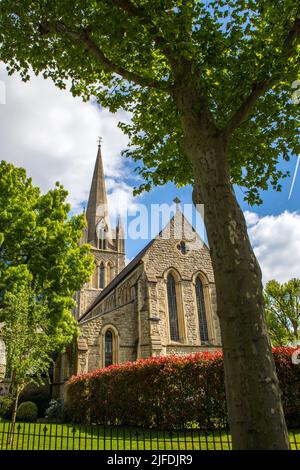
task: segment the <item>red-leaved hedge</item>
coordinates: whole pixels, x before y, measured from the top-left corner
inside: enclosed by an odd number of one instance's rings
[[[162,356],[109,367],[71,378],[68,384],[66,405],[69,414],[74,422],[91,422],[101,424],[113,424],[163,428],[183,428],[195,425],[203,429],[227,427],[227,417],[222,353],[199,353],[188,356]],[[291,355],[295,348],[274,348],[273,352],[282,392],[283,404],[288,426],[295,427],[300,425],[300,365],[292,364]]]

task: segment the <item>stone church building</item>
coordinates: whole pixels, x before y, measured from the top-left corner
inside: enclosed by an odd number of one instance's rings
[[[95,270],[90,280],[77,295],[77,307],[74,313],[79,323],[80,335],[75,343],[57,361],[54,374],[53,388],[55,396],[63,396],[64,383],[71,375],[84,373],[111,365],[144,358],[169,354],[183,355],[203,351],[214,351],[220,348],[221,342],[219,324],[216,311],[216,297],[213,271],[209,250],[183,215],[178,204],[176,212],[167,225],[129,264],[125,267],[125,248],[123,227],[119,216],[115,230],[111,230],[110,226],[101,150],[99,145],[86,212],[87,226],[82,237],[82,243],[90,243],[95,261]]]

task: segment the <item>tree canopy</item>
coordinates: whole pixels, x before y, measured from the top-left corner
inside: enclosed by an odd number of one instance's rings
[[[278,162],[300,152],[297,131],[299,109],[292,100],[294,82],[299,78],[300,7],[294,0],[175,0],[52,0],[1,0],[0,5],[0,59],[7,64],[9,73],[17,72],[27,81],[32,71],[52,80],[63,89],[70,80],[72,93],[87,99],[94,96],[100,105],[109,107],[112,112],[122,108],[131,114],[131,122],[119,125],[130,136],[130,146],[124,153],[139,163],[138,170],[144,181],[138,191],[171,181],[179,185],[193,183],[193,202],[205,204],[205,222],[217,289],[217,300],[224,354],[226,392],[230,427],[234,449],[288,449],[289,441],[281,403],[279,384],[265,325],[261,272],[249,240],[244,216],[236,200],[233,189],[234,183],[245,187],[245,197],[250,204],[260,202],[260,190],[270,186],[280,191],[281,172]]]
[[[45,194],[41,194],[39,188],[33,185],[31,179],[26,176],[25,170],[2,161],[0,165],[0,306],[5,308],[5,295],[16,290],[25,280],[32,284],[37,296],[48,303],[50,327],[57,341],[57,346],[61,347],[70,341],[77,330],[76,322],[72,314],[72,310],[75,304],[73,296],[89,278],[93,264],[88,245],[79,246],[79,242],[85,223],[83,215],[69,217],[70,206],[66,201],[67,193],[61,185],[57,183],[56,187]]]
[[[282,346],[297,342],[300,338],[300,279],[296,279],[294,278],[285,283],[281,284],[273,279],[266,284],[265,290],[266,312],[267,323],[271,339],[273,344]]]
[[[184,152],[179,112],[174,99],[177,87],[188,86],[183,68],[189,68],[191,78],[203,96],[202,106],[215,126],[216,132],[225,130],[231,135],[229,151],[231,181],[245,188],[245,197],[251,204],[260,202],[259,190],[271,186],[280,191],[280,179],[285,176],[277,166],[278,161],[299,153],[298,127],[299,109],[292,101],[292,85],[299,77],[299,5],[293,0],[281,0],[274,2],[267,0],[207,0],[90,0],[86,2],[66,0],[25,0],[21,2],[2,0],[0,4],[0,57],[7,65],[10,73],[17,71],[27,81],[31,69],[37,74],[52,78],[59,87],[65,87],[68,79],[72,81],[71,92],[86,99],[95,96],[99,103],[114,111],[121,107],[132,114],[132,122],[120,124],[130,138],[131,147],[124,153],[143,164],[137,168],[145,180],[139,189],[149,190],[152,184],[163,184],[170,180],[179,185],[193,182],[192,167]]]

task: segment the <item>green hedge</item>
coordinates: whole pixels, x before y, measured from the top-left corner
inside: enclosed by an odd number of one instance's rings
[[[38,409],[36,404],[32,402],[28,401],[20,404],[17,411],[17,420],[20,421],[31,422],[35,422],[37,419],[38,413]]]
[[[196,426],[203,429],[222,428],[227,427],[227,417],[222,354],[198,353],[194,355],[181,357],[166,356],[113,366],[76,377],[72,377],[68,384],[67,397],[67,409],[74,422],[91,422],[101,424],[113,424],[163,428],[181,428]],[[283,395],[283,402],[288,425],[295,427],[300,425],[300,367],[291,363],[292,348],[275,348],[274,356]]]

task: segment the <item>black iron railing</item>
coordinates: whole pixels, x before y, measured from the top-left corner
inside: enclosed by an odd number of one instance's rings
[[[196,429],[180,430],[148,430],[133,428],[126,428],[114,426],[102,426],[94,425],[90,426],[66,424],[24,423],[16,423],[13,430],[10,422],[1,422],[0,427],[0,450],[158,450],[171,451],[180,450],[184,451],[199,450],[231,450],[231,437],[228,431],[204,431]],[[300,431],[290,431],[291,450],[300,450]]]

